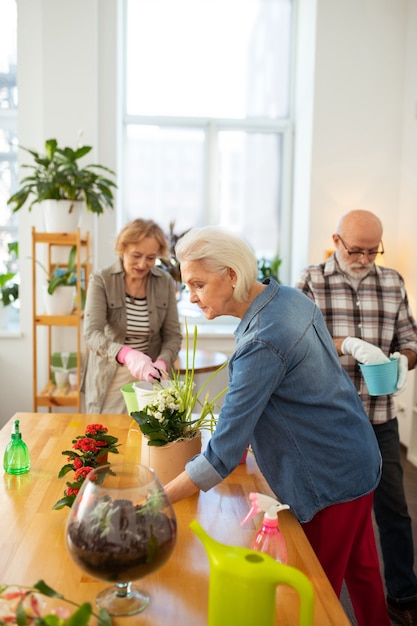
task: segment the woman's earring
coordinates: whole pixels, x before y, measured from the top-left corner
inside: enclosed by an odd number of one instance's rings
[[[232,288],[233,289],[235,289],[236,284],[235,286],[233,283]]]

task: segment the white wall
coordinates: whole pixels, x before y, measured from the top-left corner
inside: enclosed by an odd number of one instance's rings
[[[293,260],[293,281],[305,264],[320,262],[324,257],[326,249],[331,248],[331,238],[339,216],[354,208],[368,209],[378,214],[384,222],[385,264],[398,266],[399,216],[402,212],[401,188],[406,161],[413,155],[404,153],[404,124],[415,122],[415,116],[406,105],[413,81],[415,96],[416,56],[412,54],[412,41],[416,39],[416,25],[410,23],[410,14],[415,11],[415,0],[366,0],[318,0],[316,21],[314,79],[311,103],[313,112],[310,182],[308,192],[302,191],[308,198],[301,210],[294,196],[299,217],[293,240],[296,249],[300,228],[302,240],[308,242],[304,253]],[[410,171],[415,170],[415,161],[409,163]]]
[[[397,266],[406,278],[409,288],[409,296],[414,310],[417,315],[417,269],[415,253],[415,247],[417,228],[417,91],[417,0],[409,0],[408,5],[406,30],[405,35],[405,48],[406,56],[402,121],[402,144],[398,222],[397,261]]]
[[[312,64],[307,52],[305,62],[300,61],[297,96],[298,108],[303,126],[311,113],[311,155],[303,137],[297,136],[297,142],[301,144],[302,158],[298,156],[296,143],[296,168],[294,188],[295,219],[293,231],[292,283],[305,265],[323,261],[327,249],[332,248],[331,236],[341,215],[354,208],[371,210],[381,218],[384,225],[384,264],[398,269],[404,276],[413,311],[417,314],[416,266],[413,254],[417,228],[417,0],[349,0],[317,0],[316,26],[313,54],[316,62]],[[407,392],[398,397],[400,434],[402,442],[407,446],[410,441],[414,376],[410,374]],[[311,85],[311,112],[306,106],[306,85]]]
[[[17,0],[18,14],[18,80],[19,102],[19,144],[40,149],[47,138],[56,137],[61,144],[76,146],[82,131],[82,142],[94,147],[92,160],[117,170],[116,114],[118,103],[116,72],[117,59],[116,46],[118,1],[108,0]],[[16,412],[32,410],[32,300],[31,277],[31,225],[43,231],[42,211],[38,208],[30,213],[23,209],[20,214],[19,228],[21,275],[21,336],[0,339],[0,387],[1,391],[0,426]],[[106,264],[111,254],[116,227],[116,212],[109,213],[97,219],[90,214],[82,223],[93,235],[94,242],[93,259],[97,267]]]
[[[294,181],[294,205],[292,281],[305,264],[320,261],[330,243],[337,218],[342,212],[359,207],[377,211],[385,225],[386,263],[400,267],[410,285],[410,296],[415,299],[415,270],[411,253],[417,218],[415,208],[417,145],[416,131],[417,33],[416,0],[300,0],[299,22],[301,35],[297,60],[297,131],[295,143],[297,169]],[[19,138],[21,145],[39,148],[49,136],[74,146],[79,131],[84,130],[83,140],[94,146],[94,159],[117,170],[118,148],[116,122],[119,94],[116,81],[118,0],[18,0],[18,36]],[[22,210],[20,217],[20,243],[22,270],[22,336],[0,340],[0,373],[1,389],[0,426],[16,412],[32,410],[32,356],[30,253],[30,232],[32,224],[42,228],[40,215]],[[109,214],[87,224],[94,236],[94,260],[97,268],[106,264],[112,252],[113,239],[118,227],[115,214]]]

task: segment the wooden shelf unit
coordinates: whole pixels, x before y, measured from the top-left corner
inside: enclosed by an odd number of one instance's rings
[[[47,407],[49,412],[55,407],[76,407],[79,414],[81,410],[81,401],[80,386],[82,349],[81,345],[83,312],[80,307],[75,307],[71,315],[50,315],[38,312],[37,273],[36,269],[38,244],[47,245],[46,257],[47,255],[46,268],[50,273],[57,264],[53,259],[53,249],[61,247],[76,247],[76,302],[81,303],[81,285],[87,290],[90,271],[90,244],[88,232],[82,235],[79,227],[75,233],[52,233],[38,232],[32,227],[32,283],[33,293],[32,297],[33,317],[33,404],[35,413],[41,407]],[[51,379],[52,350],[53,344],[52,331],[54,327],[76,327],[77,381],[77,390],[72,390],[69,385],[63,388],[57,388]],[[41,326],[47,328],[47,347],[48,355],[47,364],[48,382],[43,389],[39,389],[38,362],[38,331]],[[65,263],[59,261],[59,267],[65,267]]]

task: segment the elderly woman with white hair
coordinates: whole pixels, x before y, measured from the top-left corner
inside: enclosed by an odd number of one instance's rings
[[[242,239],[218,227],[210,226],[191,230],[179,240],[176,247],[182,278],[190,290],[190,302],[198,304],[207,319],[229,314],[241,320],[235,332],[236,348],[229,362],[229,385],[214,433],[204,452],[188,462],[184,471],[165,487],[172,503],[191,495],[200,489],[207,491],[228,476],[238,464],[249,440],[260,469],[276,497],[289,505],[303,527],[336,593],[340,595],[342,583],[345,578],[359,626],[389,626],[391,622],[388,616],[371,518],[373,494],[381,476],[381,461],[377,440],[354,387],[340,364],[336,350],[320,311],[314,303],[296,289],[279,285],[274,279],[268,279],[262,284],[257,281],[257,260],[249,245]]]

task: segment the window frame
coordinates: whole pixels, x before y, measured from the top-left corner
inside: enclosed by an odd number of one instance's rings
[[[279,134],[282,139],[282,160],[280,206],[279,221],[280,225],[277,246],[277,253],[283,260],[280,270],[280,281],[289,284],[292,249],[292,187],[294,164],[293,160],[294,148],[294,103],[296,32],[296,20],[297,0],[292,0],[290,65],[289,70],[289,97],[288,116],[274,119],[265,117],[249,118],[223,118],[149,115],[133,115],[127,113],[126,91],[126,63],[127,51],[126,47],[127,11],[128,0],[123,0],[122,21],[122,83],[121,87],[122,129],[121,137],[124,145],[126,134],[126,129],[130,126],[153,126],[174,129],[197,129],[204,132],[206,138],[205,179],[208,185],[205,192],[203,209],[205,222],[210,224],[210,216],[216,213],[218,187],[215,169],[217,154],[217,134],[222,131],[239,131],[249,133],[260,133]],[[119,194],[122,214],[121,219],[123,224],[126,220],[126,216],[123,212],[124,203],[124,190],[120,189]],[[124,170],[122,157],[120,170]]]

